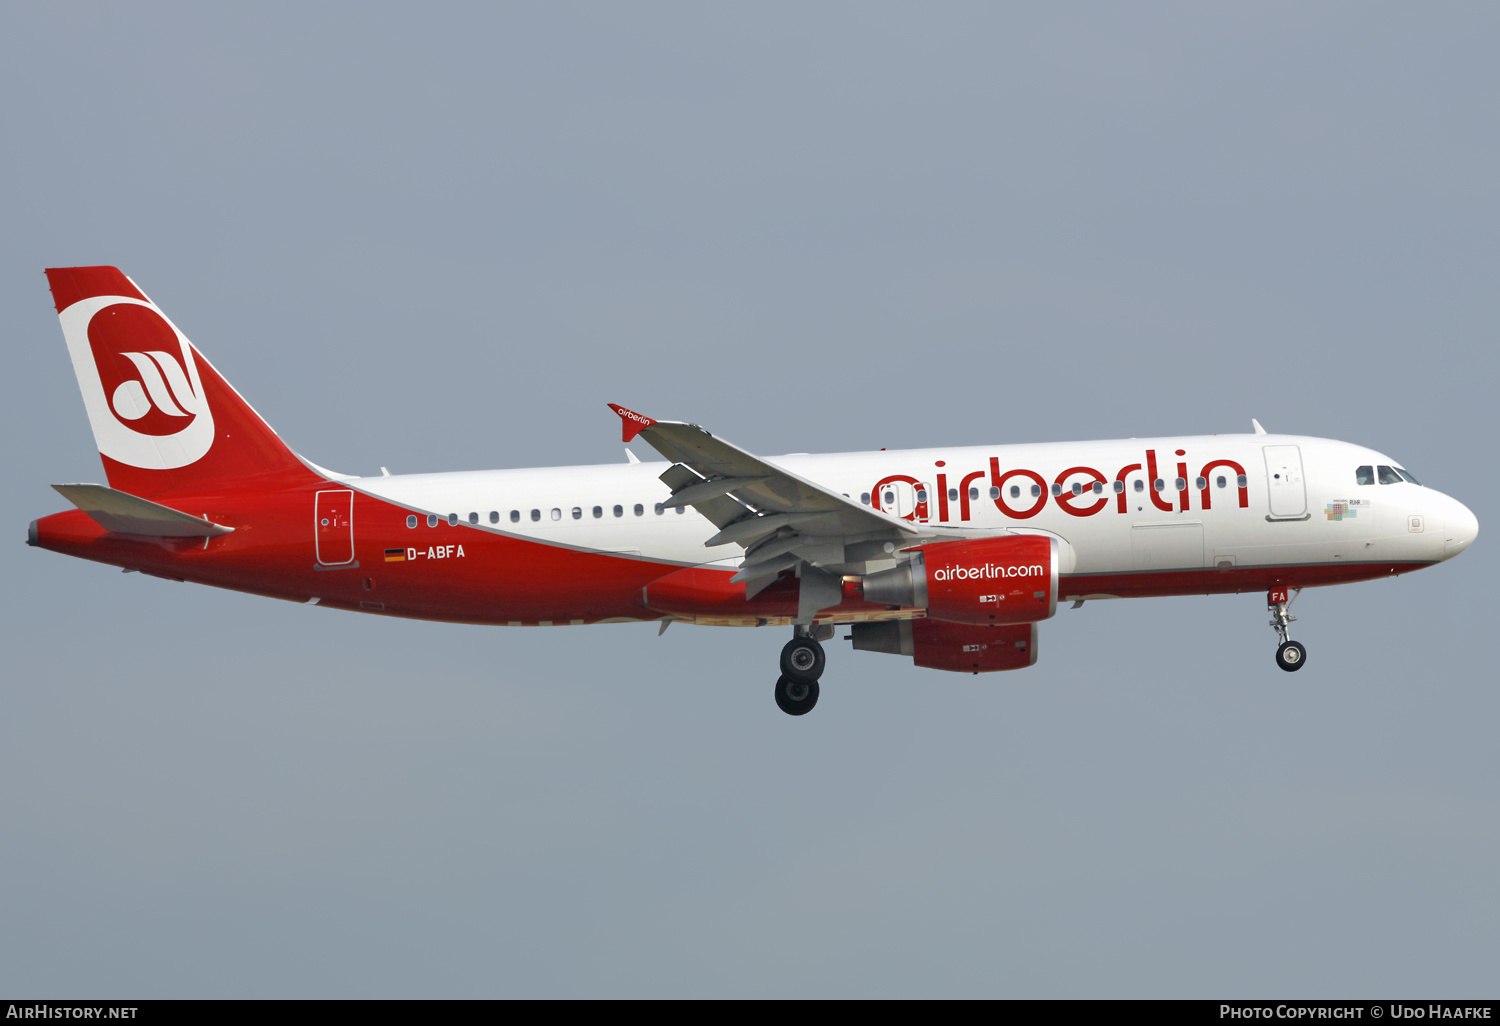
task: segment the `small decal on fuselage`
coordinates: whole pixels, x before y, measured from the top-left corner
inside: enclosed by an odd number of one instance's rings
[[[1325,509],[1325,516],[1329,522],[1340,522],[1344,520],[1356,518],[1360,508],[1368,509],[1371,505],[1371,500],[1355,499],[1327,503]]]

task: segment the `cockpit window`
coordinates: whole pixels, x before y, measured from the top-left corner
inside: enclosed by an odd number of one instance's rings
[[[1381,485],[1385,485],[1401,483],[1403,478],[1391,467],[1382,465],[1378,467],[1378,480]]]
[[[1401,477],[1409,483],[1420,486],[1420,483],[1409,472],[1402,468],[1397,467],[1394,468]]]
[[[1357,467],[1356,474],[1357,485],[1374,485],[1374,468],[1370,465]]]

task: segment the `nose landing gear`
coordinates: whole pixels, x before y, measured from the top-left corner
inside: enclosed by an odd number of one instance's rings
[[[787,714],[797,716],[806,714],[815,706],[819,696],[819,681],[826,664],[826,656],[818,637],[832,637],[832,625],[821,625],[816,627],[796,626],[794,636],[783,648],[780,659],[781,674],[775,686],[775,697],[778,707]]]
[[[1273,615],[1269,625],[1276,631],[1280,641],[1276,654],[1276,663],[1284,671],[1293,672],[1305,665],[1306,649],[1301,643],[1289,639],[1289,624],[1297,619],[1289,614],[1288,610],[1291,603],[1300,593],[1300,588],[1291,589],[1290,597],[1286,588],[1269,590],[1267,597],[1268,607]]]

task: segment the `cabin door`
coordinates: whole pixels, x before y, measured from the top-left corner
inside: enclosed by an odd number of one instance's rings
[[[320,565],[331,566],[351,563],[354,558],[352,516],[352,491],[346,490],[317,491],[315,498],[315,548],[317,561]]]
[[[1299,447],[1294,445],[1264,446],[1270,513],[1273,518],[1299,518],[1306,514],[1306,495]]]

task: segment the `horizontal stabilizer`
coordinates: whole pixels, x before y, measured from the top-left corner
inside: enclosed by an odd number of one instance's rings
[[[51,486],[107,531],[116,533],[156,537],[206,537],[227,534],[234,530],[136,496],[98,484],[64,484]]]

